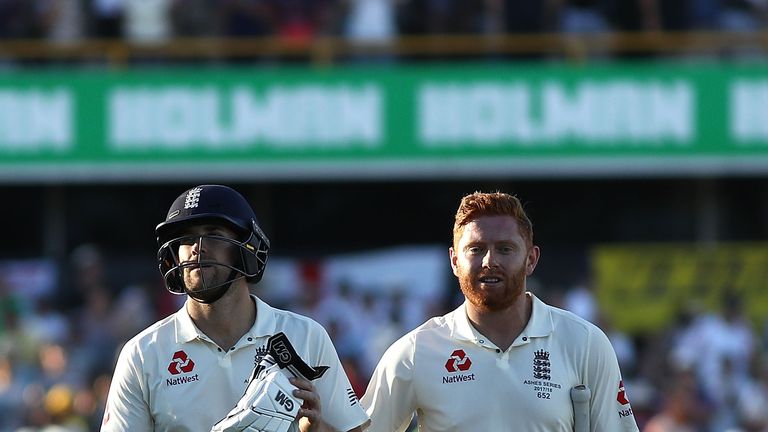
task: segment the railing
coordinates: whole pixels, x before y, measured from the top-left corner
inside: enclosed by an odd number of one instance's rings
[[[102,61],[111,67],[122,68],[137,60],[246,60],[295,58],[316,65],[328,65],[350,58],[363,56],[367,58],[406,57],[411,59],[448,58],[467,56],[481,58],[488,56],[521,55],[547,55],[560,57],[567,61],[582,62],[594,55],[608,56],[644,53],[662,55],[719,55],[741,49],[768,53],[768,31],[754,32],[700,32],[662,32],[569,34],[451,35],[405,36],[383,43],[362,43],[334,37],[322,37],[304,41],[294,41],[277,38],[237,39],[231,38],[174,39],[164,43],[139,43],[122,40],[107,40],[91,39],[73,43],[54,43],[42,40],[0,40],[0,59],[26,61],[47,60],[81,60]]]

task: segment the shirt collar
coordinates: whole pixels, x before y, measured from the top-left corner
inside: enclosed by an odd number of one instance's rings
[[[554,327],[550,307],[530,292],[525,293],[532,298],[532,314],[526,326],[521,334],[529,338],[534,337],[544,337],[550,335],[553,331]],[[452,312],[453,318],[451,325],[451,335],[452,339],[471,341],[476,343],[483,338],[481,334],[470,324],[466,311],[466,301]]]
[[[531,296],[533,303],[531,318],[522,333],[530,337],[544,337],[552,334],[554,327],[551,308],[532,293],[529,292],[526,294]]]
[[[477,342],[480,337],[479,333],[470,323],[466,311],[466,301],[451,313],[454,319],[450,322],[451,328],[451,339],[462,340]]]
[[[272,336],[277,332],[276,317],[276,309],[272,307],[254,295],[250,295],[255,302],[257,309],[256,321],[253,326],[249,331],[249,335],[253,337]]]
[[[176,342],[180,344],[189,342],[198,338],[204,337],[202,333],[194,324],[186,309],[186,301],[175,315],[177,325],[176,326]]]
[[[256,321],[247,334],[249,336],[253,338],[264,336],[270,336],[275,333],[276,327],[275,309],[251,293],[251,297],[255,303],[257,312],[256,317]],[[176,343],[186,343],[198,339],[209,339],[195,325],[192,320],[187,311],[185,303],[175,315],[176,321]]]

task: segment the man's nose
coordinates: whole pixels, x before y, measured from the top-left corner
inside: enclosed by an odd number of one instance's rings
[[[496,260],[496,255],[492,249],[489,249],[486,253],[483,258],[483,262],[482,263],[484,267],[488,267],[488,268],[497,266],[498,264]]]
[[[198,254],[202,253],[203,249],[203,237],[199,235],[194,241],[192,245],[192,253],[194,254]]]

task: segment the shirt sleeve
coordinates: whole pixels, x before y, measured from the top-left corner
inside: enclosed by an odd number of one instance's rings
[[[321,326],[317,325],[319,329],[319,336],[321,348],[319,362],[310,366],[326,365],[330,366],[323,376],[313,383],[316,387],[321,399],[322,414],[324,421],[339,431],[348,431],[367,422],[368,417],[359,402],[340,361],[337,353],[328,334]],[[319,343],[316,339],[313,343]]]
[[[587,375],[585,384],[591,389],[590,414],[590,427],[592,431],[621,431],[634,432],[639,430],[634,417],[624,386],[616,355],[607,336],[601,331],[596,326],[590,335],[589,351],[587,359]]]
[[[414,357],[415,343],[412,334],[408,334],[397,341],[388,348],[382,357],[374,371],[361,402],[369,415],[371,422],[366,432],[404,432],[410,424],[416,409],[416,399],[414,385]]]
[[[135,344],[128,342],[120,353],[110,387],[105,411],[101,428],[101,432],[135,431],[140,432],[151,432],[154,428],[149,408],[141,382],[142,373],[140,356]]]

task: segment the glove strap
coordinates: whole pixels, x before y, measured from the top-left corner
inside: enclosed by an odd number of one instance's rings
[[[329,366],[319,366],[311,367],[299,356],[287,337],[282,331],[268,338],[267,347],[268,352],[274,358],[281,369],[288,368],[295,376],[301,376],[311,381],[321,377],[329,368]]]

